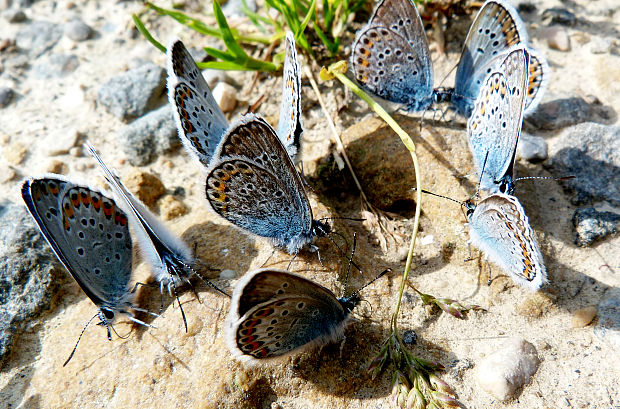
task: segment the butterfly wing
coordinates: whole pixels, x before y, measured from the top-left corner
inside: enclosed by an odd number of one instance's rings
[[[133,195],[127,189],[113,171],[105,164],[92,145],[88,141],[84,147],[98,163],[117,201],[128,215],[142,251],[149,263],[154,269],[153,273],[158,281],[165,281],[164,284],[177,277],[171,276],[171,270],[182,274],[181,270],[169,269],[167,265],[175,259],[179,265],[191,263],[192,253],[188,246],[175,236]]]
[[[281,357],[300,349],[333,338],[339,334],[348,315],[331,291],[311,281],[284,271],[264,269],[246,275],[235,287],[226,329],[227,342],[234,356],[242,360],[249,361]]]
[[[230,128],[220,144],[213,165],[208,169],[205,187],[205,195],[212,209],[223,217],[240,227],[260,236],[272,238],[278,245],[286,246],[291,254],[311,239],[312,214],[309,202],[305,193],[301,178],[273,128],[263,119],[250,114],[245,116]]]
[[[132,270],[132,244],[126,215],[112,199],[97,191],[84,186],[77,185],[57,175],[51,175],[48,177],[26,180],[22,187],[22,196],[29,211],[43,235],[58,258],[91,300],[99,307],[105,306],[116,310],[121,303],[129,299],[128,286]]]
[[[292,160],[295,161],[296,156],[300,148],[300,143],[303,130],[301,119],[301,70],[297,55],[293,33],[287,31],[285,43],[285,61],[283,71],[283,78],[282,101],[277,130],[278,135]]]
[[[523,46],[517,46],[508,53],[496,71],[487,78],[476,101],[474,111],[468,121],[468,137],[475,165],[482,174],[480,187],[494,192],[498,191],[501,182],[512,176],[513,165],[517,142],[521,131],[524,103],[529,72],[528,63],[528,54]]]
[[[517,283],[532,290],[536,290],[547,281],[546,271],[541,253],[523,208],[515,196],[501,194],[494,194],[480,202],[470,217],[469,223],[471,242],[488,256],[490,260],[499,265],[504,271],[508,272]]]
[[[535,111],[541,101],[549,81],[550,73],[550,68],[544,55],[539,51],[528,47],[528,49],[530,56],[530,71],[528,89],[525,105],[525,115],[529,115]]]
[[[180,138],[187,151],[201,162],[204,166],[208,166],[214,151],[228,127],[228,123],[225,117],[214,98],[206,82],[192,57],[181,41],[173,38],[167,50],[168,94],[169,100],[173,107],[174,115]]]
[[[407,105],[407,109],[414,112],[425,109],[432,104],[433,76],[429,48],[421,19],[417,10],[410,0],[383,0],[377,7],[367,26],[360,30],[353,45],[351,64],[354,76],[359,83],[370,92],[386,100]]]
[[[494,58],[504,53],[513,46],[520,43],[527,44],[527,34],[524,24],[515,9],[509,4],[502,0],[487,0],[480,9],[470,29],[463,48],[456,75],[455,86],[455,94],[453,102],[459,113],[468,117],[471,113],[474,102],[478,96],[481,86],[493,67],[491,63]]]

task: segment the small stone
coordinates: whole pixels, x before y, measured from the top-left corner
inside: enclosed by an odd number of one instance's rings
[[[518,4],[517,9],[520,14],[523,13],[531,13],[536,12],[537,8],[535,4],[530,2],[522,2]]]
[[[235,279],[238,275],[236,271],[234,270],[229,269],[225,269],[221,271],[219,275],[219,278],[224,279]]]
[[[526,117],[526,124],[537,129],[546,130],[555,130],[591,120],[595,112],[595,103],[590,104],[581,97],[576,96],[556,100],[539,105],[535,111]]]
[[[608,211],[598,211],[591,207],[589,208],[580,208],[575,211],[572,220],[575,232],[575,245],[582,247],[589,246],[596,241],[610,235],[615,235],[620,229],[620,214]]]
[[[79,65],[79,61],[76,55],[53,54],[45,61],[37,63],[33,68],[33,72],[36,78],[40,79],[61,78],[75,71]]]
[[[18,48],[27,52],[30,58],[34,58],[38,57],[55,46],[62,36],[62,28],[56,24],[45,21],[35,21],[23,27],[16,35],[16,44]]]
[[[28,155],[28,151],[27,146],[20,142],[13,142],[9,146],[5,146],[3,154],[8,163],[13,165],[17,165],[21,164]]]
[[[564,27],[559,26],[551,26],[546,29],[542,32],[542,38],[546,39],[549,46],[552,49],[565,52],[569,51],[571,49],[570,44],[570,39],[566,30]]]
[[[620,352],[620,288],[616,287],[610,287],[606,292],[603,299],[597,306],[598,324],[593,331],[596,336],[610,345],[618,352]]]
[[[543,316],[553,304],[553,300],[549,296],[549,295],[539,291],[535,293],[530,294],[526,297],[524,301],[516,306],[516,312],[520,315],[531,318],[537,318]]]
[[[523,339],[517,338],[512,338],[499,350],[488,355],[478,364],[476,374],[477,380],[482,389],[494,396],[497,400],[506,401],[515,395],[521,387],[528,383],[537,370],[540,363],[535,347],[530,343]]]
[[[128,190],[131,192],[148,207],[151,208],[156,202],[165,192],[165,188],[163,184],[157,176],[146,172],[136,171],[124,179],[124,183]]]
[[[113,77],[100,88],[98,92],[98,101],[112,114],[124,121],[128,121],[141,116],[145,114],[152,109],[161,101],[165,86],[165,80],[166,74],[164,69],[152,63],[148,63],[136,68],[132,69],[120,75]]]
[[[178,217],[185,215],[188,211],[187,207],[182,201],[171,195],[164,195],[159,201],[159,212],[164,220],[171,220]]]
[[[0,183],[4,183],[9,182],[15,179],[16,179],[17,175],[16,171],[12,168],[8,166],[0,165]]]
[[[417,339],[418,337],[415,331],[413,330],[405,330],[402,337],[403,342],[407,345],[414,345],[417,343]]]
[[[591,53],[596,54],[606,54],[610,52],[613,46],[613,40],[610,38],[603,38],[597,37],[591,42],[590,49]]]
[[[547,144],[544,138],[541,137],[522,134],[517,145],[517,157],[528,161],[534,163],[543,161],[547,159]]]
[[[3,12],[3,17],[10,23],[20,23],[26,20],[26,16],[24,12],[22,10],[18,9],[10,9]]]
[[[70,149],[69,150],[69,154],[74,157],[82,157],[82,155],[83,153],[81,148],[79,147],[74,147]]]
[[[41,143],[44,153],[51,156],[66,154],[76,145],[80,136],[79,132],[75,128],[66,130],[61,129],[49,134],[45,137]]]
[[[213,96],[215,100],[218,104],[224,113],[231,112],[235,108],[237,101],[236,96],[238,92],[234,87],[224,82],[219,82],[213,90]]]
[[[589,306],[578,310],[573,313],[572,322],[572,328],[582,328],[588,325],[593,321],[597,314],[597,310],[595,306]]]
[[[177,130],[173,115],[171,106],[167,104],[160,108],[145,115],[123,128],[118,135],[118,140],[122,150],[126,154],[129,161],[133,166],[143,166],[152,162],[157,155],[170,152],[180,146],[180,142],[177,134]]]
[[[235,84],[235,81],[223,70],[208,69],[201,72],[211,90],[219,83],[224,82],[228,84]]]
[[[75,19],[67,23],[64,28],[64,32],[66,36],[75,41],[84,41],[88,39],[92,36],[92,28],[88,25],[79,19]]]
[[[607,201],[614,206],[620,206],[620,151],[620,127],[603,125],[596,123],[586,122],[565,130],[555,142],[553,146],[554,152],[550,152],[550,158],[542,165],[551,171],[553,177],[577,176],[573,179],[559,182],[567,194],[572,194],[570,201],[577,206],[590,205],[598,201]]]
[[[548,22],[548,24],[557,24],[565,26],[574,26],[577,22],[577,18],[573,12],[563,8],[555,7],[544,10],[542,14],[542,19]]]
[[[64,162],[60,161],[56,159],[52,159],[47,162],[43,167],[43,173],[65,174],[68,173],[68,169]]]
[[[14,91],[10,88],[6,87],[0,87],[0,108],[3,108],[7,106],[12,102],[15,95]]]

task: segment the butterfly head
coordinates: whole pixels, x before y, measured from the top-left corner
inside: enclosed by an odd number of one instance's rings
[[[326,222],[322,222],[318,220],[313,220],[312,222],[311,231],[313,236],[320,237],[324,237],[328,235],[331,231],[331,226]]]
[[[338,299],[339,302],[343,308],[346,313],[346,314],[350,314],[353,309],[360,303],[361,299],[359,292],[354,292],[354,293],[348,296],[342,297]]]

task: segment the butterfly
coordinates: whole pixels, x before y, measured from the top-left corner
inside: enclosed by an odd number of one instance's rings
[[[283,270],[260,269],[248,273],[240,280],[235,287],[225,328],[225,338],[233,356],[239,360],[253,364],[275,358],[283,357],[311,346],[324,343],[341,337],[346,323],[352,311],[361,300],[357,291],[348,297],[337,298],[330,290],[310,280]]]
[[[139,246],[146,260],[151,267],[154,277],[160,284],[161,292],[165,287],[171,295],[175,295],[183,316],[186,332],[187,325],[182,307],[176,291],[178,285],[184,282],[191,285],[189,280],[190,276],[195,275],[222,294],[228,296],[225,292],[195,272],[191,266],[193,262],[192,252],[183,241],[178,238],[171,232],[134,196],[129,192],[118,177],[104,162],[90,143],[86,142],[84,146],[86,150],[98,163],[104,176],[114,195],[116,200],[125,211],[132,227]]]
[[[525,106],[525,114],[527,115],[535,111],[542,98],[549,79],[550,71],[547,61],[543,54],[530,46],[526,28],[517,11],[506,0],[487,0],[480,9],[471,26],[463,47],[456,74],[455,87],[452,93],[452,103],[459,113],[466,117],[470,116],[474,107],[474,103],[486,78],[502,60],[501,56],[510,50],[513,46],[521,44],[525,46],[530,57],[530,69]]]
[[[518,44],[503,55],[503,60],[494,72],[487,77],[476,100],[473,112],[467,123],[467,133],[470,147],[475,165],[481,173],[480,188],[488,190],[492,193],[501,192],[510,194],[513,190],[513,169],[517,144],[521,131],[529,70],[529,53],[524,46]]]
[[[46,240],[59,260],[94,304],[98,307],[98,313],[94,316],[99,318],[100,324],[106,326],[108,338],[110,341],[112,325],[118,315],[124,315],[133,322],[149,327],[150,325],[135,318],[130,310],[144,311],[133,304],[134,292],[129,285],[132,273],[133,253],[127,215],[110,196],[83,184],[74,183],[59,175],[51,174],[43,177],[27,179],[22,185],[21,194],[28,210]],[[77,348],[77,344],[65,364],[69,362]]]
[[[470,201],[466,202],[470,242],[477,247],[492,261],[497,264],[505,271],[520,285],[535,291],[548,281],[542,255],[522,206],[515,196],[500,193],[496,193],[486,198],[475,205]]]

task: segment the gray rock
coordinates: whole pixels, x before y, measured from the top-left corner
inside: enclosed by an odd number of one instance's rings
[[[483,359],[477,367],[476,377],[479,384],[483,389],[501,401],[507,400],[514,396],[519,389],[527,383],[537,370],[540,363],[535,347],[530,343],[523,339],[517,338],[512,338],[501,349],[490,354]]]
[[[552,49],[565,52],[570,51],[571,47],[570,38],[565,28],[561,26],[557,25],[553,25],[543,30],[541,34],[542,38],[546,39],[548,46]]]
[[[5,107],[11,103],[15,95],[14,91],[10,88],[6,87],[0,87],[0,108],[4,108]]]
[[[527,127],[531,127],[542,130],[557,130],[572,125],[592,120],[595,113],[594,104],[590,104],[582,98],[576,96],[556,100],[539,105],[535,112],[528,116],[525,120]]]
[[[127,121],[141,116],[154,108],[157,104],[161,102],[165,87],[165,81],[166,73],[164,69],[152,63],[148,63],[140,67],[128,71],[112,78],[99,89],[98,96],[98,101],[111,113],[122,120]]]
[[[599,304],[597,308],[598,322],[594,329],[594,334],[602,340],[609,344],[618,352],[620,352],[620,288],[609,288],[605,294],[604,298]]]
[[[61,39],[63,30],[59,25],[46,21],[35,21],[23,27],[16,35],[16,43],[17,47],[27,52],[30,58],[36,58],[48,51]]]
[[[18,23],[22,22],[26,20],[26,16],[24,12],[22,10],[18,9],[9,9],[2,13],[3,16],[8,22],[13,23]]]
[[[27,212],[23,204],[17,204],[5,201],[0,204],[0,226],[12,226],[0,229],[0,324],[0,368],[8,356],[17,338],[27,328],[30,321],[43,311],[49,309],[52,298],[64,276],[63,270],[36,227],[31,217]]]
[[[89,39],[92,35],[92,28],[81,20],[76,19],[67,23],[64,28],[64,32],[66,36],[75,41],[84,41]]]
[[[546,160],[548,156],[547,148],[547,144],[544,138],[525,134],[522,134],[519,140],[517,148],[517,156],[532,163],[540,162]]]
[[[600,212],[593,208],[579,208],[574,213],[572,220],[576,235],[575,244],[582,247],[589,246],[595,241],[603,238],[611,234],[616,234],[620,229],[620,214],[612,212],[604,211]]]
[[[574,13],[564,8],[554,7],[555,8],[546,9],[542,14],[542,19],[547,21],[549,25],[550,24],[557,24],[567,26],[574,26],[577,22],[577,18]]]
[[[588,205],[598,201],[606,201],[615,206],[620,206],[620,142],[620,126],[607,126],[595,123],[584,123],[565,130],[553,147],[554,152],[543,165],[550,170],[554,177],[576,176],[576,178],[560,182],[567,193],[574,193],[571,202],[576,205]]]
[[[79,61],[76,55],[55,54],[50,56],[47,60],[36,64],[33,68],[33,73],[36,78],[42,79],[59,78],[64,77],[76,70],[79,65]]]
[[[180,145],[180,141],[177,135],[177,130],[170,104],[166,104],[160,108],[138,119],[121,130],[118,136],[118,140],[130,163],[134,166],[143,166],[152,162],[158,154],[164,153],[176,148]]]
[[[405,330],[402,337],[403,342],[407,345],[414,345],[417,343],[417,339],[418,337],[415,331],[413,330]]]

